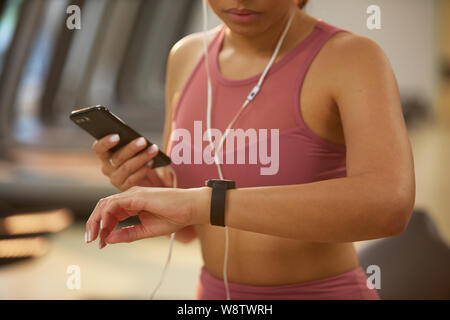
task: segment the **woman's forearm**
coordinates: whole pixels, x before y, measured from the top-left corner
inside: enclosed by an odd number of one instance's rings
[[[306,184],[266,187],[241,188],[227,191],[225,211],[226,226],[236,229],[314,242],[351,242],[378,238],[396,235],[402,233],[406,225],[413,207],[409,191],[398,187],[395,182],[369,174],[326,180]],[[197,190],[198,194],[195,216],[199,223],[209,223],[211,188],[204,187]]]

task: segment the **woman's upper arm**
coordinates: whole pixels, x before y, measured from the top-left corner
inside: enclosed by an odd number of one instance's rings
[[[397,199],[400,206],[407,212],[413,208],[415,199],[415,188],[414,165],[411,147],[402,111],[398,86],[396,79],[387,56],[379,46],[371,40],[354,34],[342,37],[333,44],[333,55],[331,59],[333,71],[331,90],[333,97],[338,107],[342,123],[347,149],[347,175],[352,176],[369,173],[384,179],[383,187]]]

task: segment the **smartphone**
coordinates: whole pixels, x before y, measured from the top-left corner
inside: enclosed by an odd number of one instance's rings
[[[142,137],[141,135],[126,124],[125,122],[115,115],[105,107],[100,105],[97,105],[72,111],[69,118],[77,125],[86,131],[97,140],[111,134],[117,134],[120,136],[120,140],[117,145],[110,149],[111,152],[114,152],[137,138]],[[160,150],[157,155],[153,159],[153,164],[152,168],[167,166],[171,163],[171,159]],[[147,139],[147,146],[154,144]]]

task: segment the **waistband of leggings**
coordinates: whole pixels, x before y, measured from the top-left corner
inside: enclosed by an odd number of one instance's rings
[[[232,282],[228,282],[228,284],[230,291],[253,293],[259,293],[266,290],[272,292],[280,292],[289,291],[295,289],[303,289],[323,287],[334,286],[350,282],[359,283],[365,283],[366,279],[367,279],[363,269],[360,266],[350,271],[345,272],[338,275],[322,279],[292,284],[268,286],[250,285]],[[202,265],[200,276],[200,280],[204,286],[210,289],[217,289],[222,291],[224,288],[224,281],[210,274],[206,268]]]

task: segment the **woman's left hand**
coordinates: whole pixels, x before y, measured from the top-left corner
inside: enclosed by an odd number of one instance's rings
[[[190,225],[208,223],[201,218],[200,212],[204,211],[209,205],[207,199],[208,188],[179,189],[165,188],[133,187],[124,192],[116,194],[100,200],[97,204],[86,224],[86,233],[85,237],[87,243],[94,241],[100,233],[100,249],[109,244],[128,242],[170,234]],[[114,230],[119,222],[137,214],[142,224],[139,224]]]

